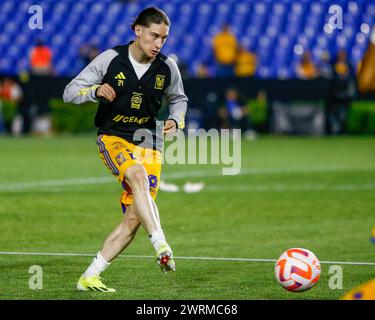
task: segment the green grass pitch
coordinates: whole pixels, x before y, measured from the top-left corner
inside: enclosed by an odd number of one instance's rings
[[[375,265],[341,265],[343,273],[342,289],[331,289],[329,284],[335,274],[330,272],[330,267],[338,261],[375,263],[375,246],[370,240],[371,230],[375,223],[375,138],[369,137],[304,138],[300,137],[260,137],[256,141],[242,141],[242,174],[235,176],[221,176],[219,166],[187,165],[163,166],[163,178],[181,186],[188,181],[205,181],[206,187],[201,193],[159,193],[157,201],[164,230],[176,256],[177,272],[163,275],[150,257],[155,253],[143,229],[140,229],[133,243],[103,274],[107,284],[118,289],[116,294],[83,293],[75,291],[76,281],[92,260],[90,256],[7,255],[3,252],[68,253],[95,254],[106,236],[119,222],[122,217],[119,201],[121,187],[102,164],[97,154],[94,134],[89,136],[46,138],[0,138],[0,164],[0,299],[224,299],[338,299],[351,288],[375,277]],[[302,247],[313,251],[323,263],[321,278],[315,287],[303,293],[289,293],[278,285],[274,277],[274,262],[226,261],[189,259],[188,257],[275,259],[285,250],[292,247]],[[29,288],[29,267],[39,265],[43,271],[43,289],[34,291]],[[99,178],[98,183],[93,183],[85,178]]]

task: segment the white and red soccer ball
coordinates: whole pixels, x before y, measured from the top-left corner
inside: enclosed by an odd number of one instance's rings
[[[275,276],[280,285],[287,290],[293,292],[300,292],[305,291],[311,288],[316,284],[320,277],[321,269],[319,260],[311,251],[301,248],[292,248],[285,251],[278,259],[275,266]]]

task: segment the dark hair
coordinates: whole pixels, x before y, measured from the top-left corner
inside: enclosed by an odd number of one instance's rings
[[[166,13],[165,13],[161,10],[155,7],[150,7],[143,10],[134,21],[131,26],[133,30],[135,29],[135,25],[139,25],[147,27],[149,27],[152,23],[159,24],[163,23],[170,27],[170,21]]]
[[[36,46],[44,46],[44,42],[43,39],[38,38],[36,41]]]

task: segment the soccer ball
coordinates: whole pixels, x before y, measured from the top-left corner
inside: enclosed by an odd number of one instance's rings
[[[275,276],[280,285],[287,290],[293,292],[300,292],[305,291],[311,288],[316,284],[320,277],[321,269],[319,260],[311,251],[301,248],[292,248],[285,251],[278,259],[275,266]]]

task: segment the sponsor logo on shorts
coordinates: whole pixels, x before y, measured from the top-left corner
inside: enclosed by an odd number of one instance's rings
[[[126,148],[125,144],[119,142],[115,142],[117,143],[114,143],[112,147],[113,147],[114,150],[121,150]]]
[[[122,152],[120,153],[116,156],[116,162],[119,163],[117,164],[121,166],[126,160],[126,159],[123,154]]]

